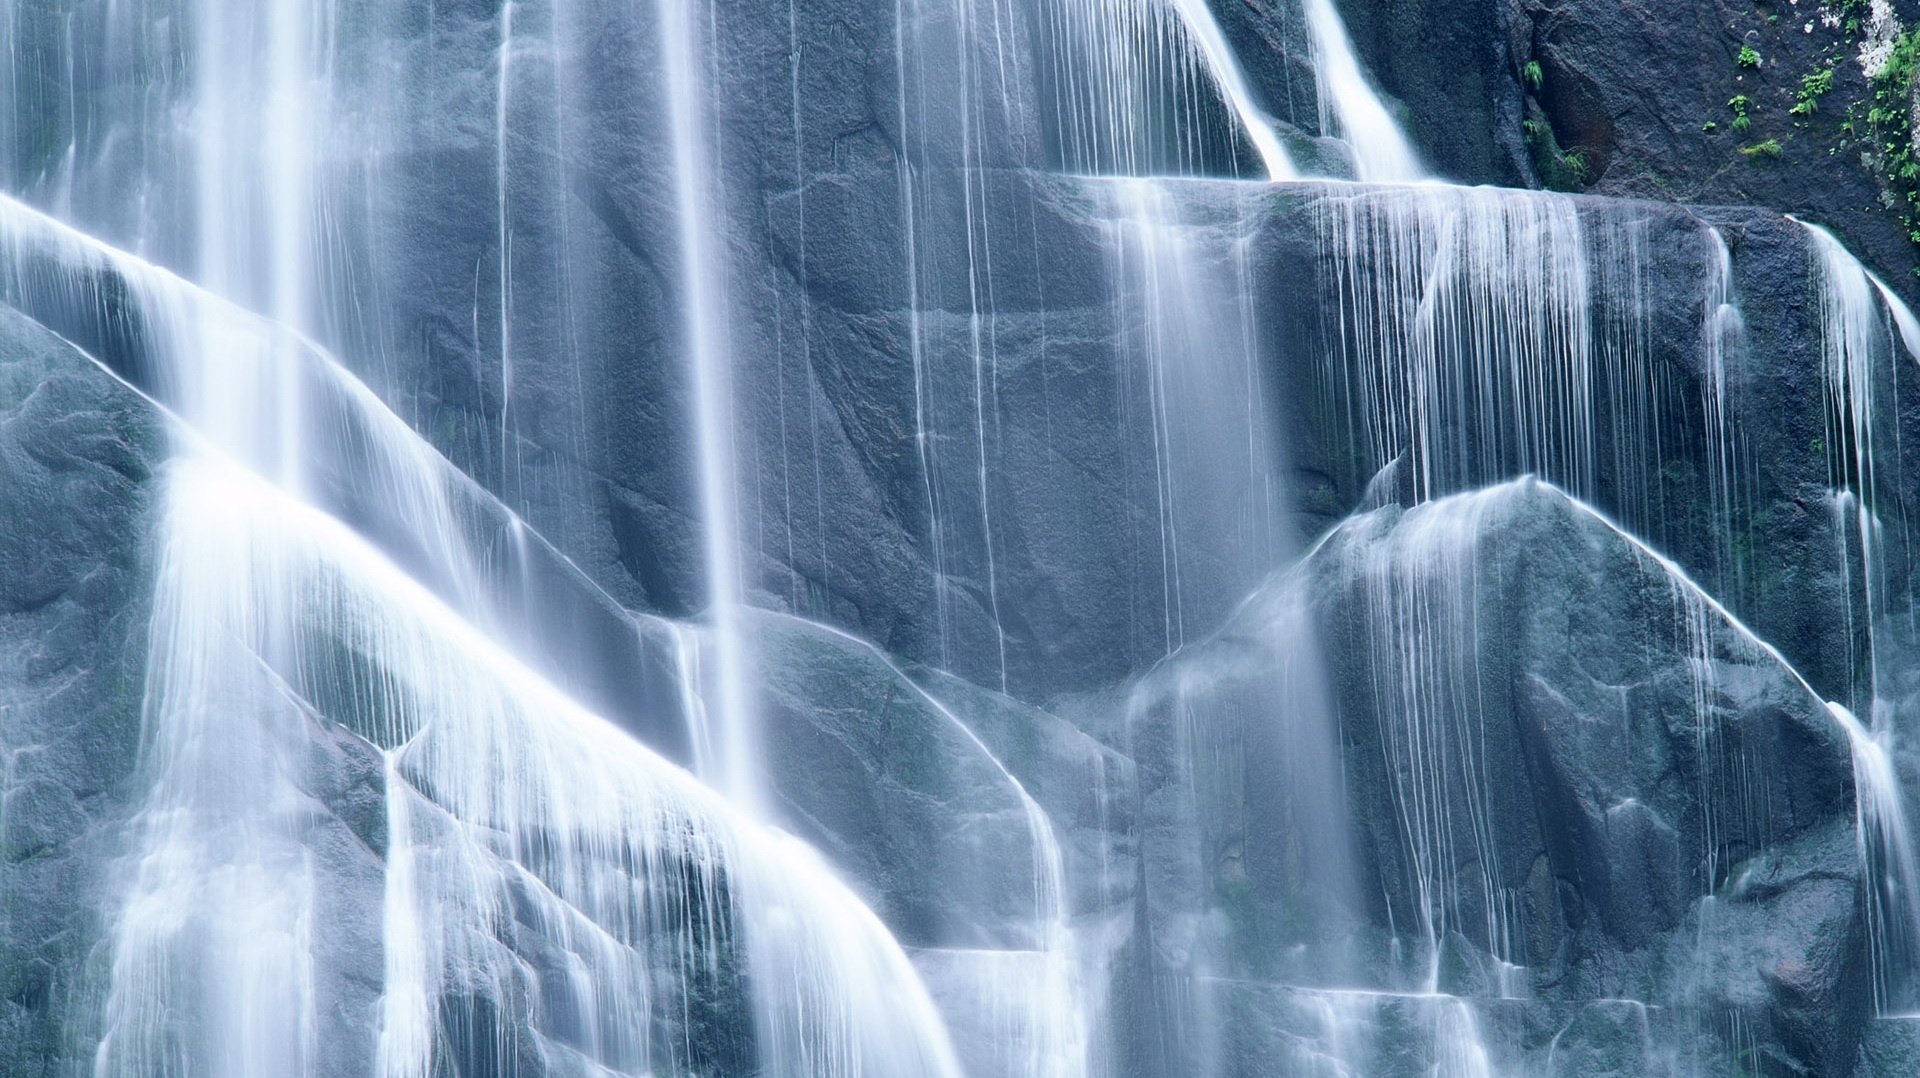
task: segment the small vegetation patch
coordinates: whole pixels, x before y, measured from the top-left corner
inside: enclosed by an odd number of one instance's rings
[[[1751,118],[1750,114],[1751,104],[1750,98],[1743,94],[1731,98],[1728,102],[1728,107],[1734,115],[1730,125],[1735,132],[1745,132],[1751,127]]]
[[[1896,212],[1913,242],[1920,245],[1920,164],[1914,156],[1913,93],[1916,66],[1920,64],[1920,30],[1900,34],[1888,52],[1886,64],[1871,81],[1871,96],[1865,112],[1865,134],[1870,143],[1865,155],[1884,179],[1889,208]]]
[[[1565,192],[1577,192],[1584,189],[1592,180],[1592,167],[1586,155],[1579,150],[1565,151],[1559,145],[1551,126],[1535,105],[1535,114],[1524,122],[1526,141],[1543,184],[1547,189]]]
[[[1789,110],[1791,114],[1803,118],[1812,116],[1817,110],[1820,99],[1832,90],[1834,78],[1833,64],[1829,62],[1826,66],[1810,74],[1803,76],[1794,106]]]
[[[1915,149],[1916,75],[1920,68],[1920,26],[1909,31],[1895,11],[1894,0],[1799,0],[1781,29],[1798,37],[1818,35],[1812,67],[1800,74],[1787,111],[1793,127],[1822,142],[1831,156],[1857,152],[1861,163],[1878,181],[1884,208],[1896,216],[1914,244],[1920,245],[1920,156]],[[1758,85],[1749,74],[1765,66],[1759,47],[1769,42],[1762,37],[1741,44],[1729,82],[1740,90],[1726,102],[1731,118],[1707,116],[1701,130],[1710,134],[1724,126],[1742,137],[1735,150],[1751,163],[1778,158],[1794,136],[1763,120],[1760,102],[1786,98],[1784,89]],[[1805,55],[1803,47],[1777,41],[1768,49],[1777,55]],[[1753,11],[1764,27],[1772,27],[1776,17]],[[1774,32],[1748,30],[1749,36]]]

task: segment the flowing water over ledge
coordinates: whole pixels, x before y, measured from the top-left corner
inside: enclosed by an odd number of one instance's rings
[[[40,970],[0,1018],[0,1070],[106,1075],[973,1075],[1723,1073],[1767,1057],[1834,1074],[1897,1050],[1915,1001],[1920,885],[1908,815],[1916,674],[1900,392],[1920,356],[1920,321],[1828,233],[1773,216],[1451,185],[1432,178],[1360,61],[1332,0],[1281,4],[1279,46],[1313,74],[1315,127],[1276,118],[1200,0],[902,0],[897,4],[338,3],[1,1],[0,181],[0,352],[13,483],[81,518],[103,473],[125,479],[140,586],[40,588],[29,527],[8,521],[0,563],[20,653],[46,657],[83,600],[134,623],[136,682],[78,743],[54,736],[79,673],[23,674],[0,723],[1,831],[40,837],[0,864],[0,972]],[[165,442],[63,434],[104,409],[59,404],[63,378],[152,417]],[[1805,460],[1757,459],[1798,437]]]

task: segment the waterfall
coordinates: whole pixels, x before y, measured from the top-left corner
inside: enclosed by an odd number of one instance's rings
[[[1338,132],[1353,154],[1354,178],[1362,182],[1411,182],[1426,178],[1418,156],[1367,79],[1332,0],[1305,0],[1306,19],[1310,28],[1316,54],[1316,74],[1319,86],[1320,126],[1323,132]]]
[[[95,1073],[162,1073],[198,1045],[224,1046],[205,1063],[231,1075],[356,1070],[355,1046],[319,1029],[346,990],[311,933],[340,875],[366,872],[302,841],[325,723],[338,723],[387,755],[391,790],[383,930],[389,952],[379,1055],[386,1074],[422,1074],[448,1049],[488,1052],[504,1066],[535,1046],[489,1040],[487,1015],[531,1006],[519,968],[549,946],[568,958],[576,998],[544,1001],[529,1017],[545,1051],[565,1051],[623,1071],[687,1059],[687,1044],[653,1030],[683,1014],[696,994],[738,976],[736,949],[753,968],[761,1065],[779,1073],[958,1072],[944,1028],[905,956],[872,914],[799,844],[761,829],[684,773],[568,699],[467,619],[488,623],[489,584],[438,458],[309,344],[9,203],[6,237],[17,270],[23,246],[49,250],[68,278],[12,281],[11,296],[39,288],[78,297],[90,271],[120,273],[175,383],[183,458],[168,479],[151,664],[144,768],[151,784],[118,928]],[[316,376],[342,393],[385,504],[451,579],[436,597],[350,529],[297,497],[317,476],[282,485],[267,474],[302,474],[278,433],[301,416],[271,413]],[[528,939],[498,938],[500,913],[518,904],[539,911]],[[478,1040],[452,1046],[432,1028],[452,1022]]]
[[[1358,547],[1369,599],[1375,692],[1386,695],[1395,732],[1384,740],[1400,823],[1429,947],[1437,954],[1456,904],[1476,897],[1488,921],[1470,928],[1497,960],[1511,946],[1515,899],[1491,874],[1480,881],[1481,892],[1443,876],[1460,862],[1490,865],[1491,800],[1478,721],[1486,683],[1476,656],[1483,654],[1482,589],[1476,582],[1478,549],[1539,483],[1523,480],[1419,506],[1398,519],[1362,518],[1344,527],[1341,539]],[[1754,802],[1754,774],[1771,765],[1756,754],[1754,738],[1729,714],[1724,679],[1730,663],[1776,662],[1816,713],[1838,726],[1853,763],[1860,862],[1865,872],[1876,1005],[1884,1011],[1904,985],[1920,910],[1915,902],[1916,854],[1899,785],[1884,747],[1838,703],[1825,703],[1772,646],[1761,639],[1671,561],[1591,507],[1547,487],[1575,517],[1593,522],[1618,539],[1649,574],[1665,581],[1675,633],[1683,640],[1699,769],[1701,919],[1703,939],[1712,934],[1719,893],[1740,888],[1724,855],[1749,843],[1766,810]],[[1609,811],[1644,811],[1631,799]],[[1384,537],[1368,533],[1383,524],[1392,528]]]
[[[1538,471],[1587,492],[1603,466],[1603,433],[1630,443],[1658,435],[1647,427],[1654,402],[1630,397],[1613,410],[1616,431],[1602,432],[1596,402],[1604,386],[1623,386],[1629,395],[1657,393],[1634,303],[1623,321],[1603,315],[1601,300],[1642,278],[1643,243],[1630,222],[1591,236],[1571,199],[1533,192],[1424,186],[1330,192],[1324,199],[1323,245],[1336,313],[1331,384],[1357,386],[1363,406],[1359,433],[1370,460],[1383,462],[1407,452],[1416,497],[1428,498],[1516,471]]]
[[[732,442],[731,344],[728,338],[723,268],[718,264],[712,217],[723,201],[710,198],[708,188],[719,174],[709,161],[700,88],[690,65],[702,52],[686,3],[664,0],[659,6],[674,165],[674,198],[678,221],[688,360],[692,374],[695,441],[702,515],[708,607],[715,641],[714,681],[722,766],[718,784],[737,800],[751,804],[760,790],[755,719],[744,667],[744,640],[738,625],[741,587],[735,494],[737,479]]]
[[[1583,196],[1451,183],[1435,171],[1476,168],[1420,97],[1423,75],[1362,54],[1467,17],[1303,0],[914,0],[765,4],[512,0],[473,4],[0,0],[0,774],[0,1066],[122,1076],[712,1075],[1110,1078],[1859,1070],[1900,1051],[1920,961],[1920,854],[1909,821],[1920,654],[1904,475],[1920,318],[1830,232],[1771,211],[1618,199],[1617,172]],[[1493,112],[1558,109],[1558,92],[1501,25]],[[1500,131],[1479,178],[1527,173],[1520,132]]]
[[[1711,489],[1715,500],[1721,538],[1720,571],[1736,580],[1736,590],[1744,586],[1742,580],[1747,567],[1740,563],[1734,539],[1751,494],[1741,488],[1752,466],[1740,433],[1734,426],[1730,363],[1745,359],[1745,320],[1735,290],[1731,253],[1721,232],[1713,228],[1706,233],[1709,252],[1703,308],[1704,316],[1702,331],[1704,348],[1703,413],[1707,433]]]
[[[1170,169],[1181,173],[1203,171],[1219,148],[1205,144],[1206,132],[1193,122],[1206,111],[1219,109],[1230,128],[1229,142],[1246,144],[1265,180],[1295,179],[1297,170],[1274,128],[1254,102],[1247,80],[1207,5],[1199,0],[1044,0],[1043,28],[1051,56],[1039,75],[1048,83],[1046,113],[1063,162],[1069,169],[1099,175],[1145,175]],[[973,5],[962,0],[956,6],[969,13]]]
[[[1292,163],[1269,124],[1255,109],[1244,77],[1235,58],[1229,50],[1209,9],[1202,0],[1173,0],[1183,26],[1195,39],[1206,61],[1206,66],[1258,154],[1268,180],[1278,181],[1292,179],[1296,174]]]
[[[1889,1012],[1894,994],[1902,990],[1914,967],[1916,942],[1920,933],[1920,847],[1915,846],[1902,793],[1882,736],[1868,731],[1845,705],[1827,700],[1825,710],[1846,735],[1854,773],[1856,825],[1869,917],[1869,953],[1874,969],[1874,1003],[1881,1013]],[[1720,603],[1693,582],[1684,569],[1658,553],[1595,509],[1575,502],[1577,507],[1631,543],[1637,552],[1664,572],[1695,620],[1712,618],[1723,622],[1753,647],[1780,663],[1809,695],[1818,695],[1777,649],[1760,638]],[[1696,669],[1704,671],[1712,657],[1704,648],[1695,658]],[[1711,685],[1702,685],[1701,704],[1712,705]]]
[[[1125,179],[1092,194],[1110,201],[1115,220],[1113,279],[1120,286],[1118,320],[1126,337],[1122,362],[1145,384],[1162,588],[1160,604],[1166,652],[1178,649],[1200,626],[1210,627],[1279,560],[1287,544],[1278,510],[1284,479],[1266,403],[1270,395],[1256,364],[1259,328],[1246,277],[1246,243],[1234,210],[1188,219],[1169,189],[1152,181]]]
[[[1483,943],[1500,968],[1503,991],[1514,965],[1518,894],[1502,877],[1494,851],[1492,789],[1480,716],[1486,709],[1477,662],[1480,634],[1474,600],[1479,591],[1475,542],[1507,495],[1505,487],[1422,505],[1396,524],[1390,538],[1364,543],[1364,564],[1357,570],[1365,581],[1373,689],[1387,717],[1383,747],[1389,772],[1395,777],[1393,800],[1412,873],[1418,938],[1419,991],[1441,992],[1442,949],[1451,933],[1464,933]],[[1461,864],[1479,864],[1478,878],[1460,878]]]
[[[1914,970],[1920,959],[1920,862],[1905,810],[1905,804],[1885,736],[1869,732],[1843,705],[1829,702],[1830,709],[1849,734],[1853,747],[1856,785],[1858,792],[1860,858],[1872,871],[1866,890],[1875,1009],[1881,1015],[1897,1013],[1911,996]]]
[[[1857,551],[1861,574],[1858,618],[1868,650],[1853,663],[1858,693],[1854,712],[1865,711],[1870,729],[1881,730],[1890,720],[1884,712],[1887,689],[1882,685],[1882,648],[1894,645],[1885,625],[1892,615],[1894,559],[1905,559],[1909,532],[1903,500],[1886,492],[1903,488],[1899,455],[1883,446],[1891,403],[1884,399],[1898,358],[1895,342],[1915,360],[1914,314],[1829,233],[1809,224],[1806,229],[1814,258],[1819,287],[1827,412],[1827,439],[1830,481],[1841,517],[1836,530],[1848,565]]]

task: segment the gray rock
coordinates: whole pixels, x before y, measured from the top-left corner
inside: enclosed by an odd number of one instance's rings
[[[1643,550],[1550,487],[1525,481],[1408,510],[1383,510],[1342,525],[1301,568],[1249,602],[1219,638],[1176,656],[1146,684],[1171,705],[1138,710],[1133,744],[1142,747],[1141,835],[1149,926],[1196,926],[1188,938],[1155,931],[1154,963],[1173,977],[1250,979],[1312,991],[1317,984],[1454,993],[1472,1010],[1507,995],[1578,1009],[1617,999],[1681,1014],[1711,1054],[1745,1051],[1744,1037],[1781,1064],[1828,1072],[1852,1059],[1870,1013],[1850,748],[1844,733],[1789,667]],[[1323,703],[1274,671],[1301,661],[1302,617],[1310,620],[1331,657]],[[1188,779],[1163,794],[1146,785],[1150,760]],[[1268,739],[1287,747],[1293,766],[1273,767],[1255,747]]]
[[[58,338],[9,307],[0,306],[0,756],[0,1058],[0,1074],[52,1075],[85,1034],[89,956],[102,937],[116,882],[106,860],[121,847],[136,788],[133,769],[138,752],[151,563],[149,506],[153,473],[163,447],[163,427],[147,403]]]

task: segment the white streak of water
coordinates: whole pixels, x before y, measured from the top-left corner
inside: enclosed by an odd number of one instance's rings
[[[1428,178],[1417,155],[1362,70],[1350,38],[1332,0],[1305,0],[1306,18],[1314,40],[1322,131],[1337,134],[1351,147],[1356,179],[1363,182],[1414,182]]]
[[[737,624],[742,595],[732,403],[732,346],[729,338],[725,275],[713,215],[722,208],[712,200],[705,101],[692,63],[705,53],[690,0],[659,0],[658,7],[670,115],[686,356],[692,372],[693,410],[709,617],[717,640],[714,669],[723,789],[741,805],[756,805],[762,788],[754,703],[746,678],[746,643]]]
[[[1279,181],[1296,178],[1297,172],[1269,122],[1255,105],[1238,61],[1228,46],[1205,0],[1172,0],[1182,22],[1206,59],[1208,69],[1260,159],[1268,180]]]
[[[1867,652],[1853,662],[1853,712],[1865,713],[1867,726],[1879,734],[1887,725],[1893,675],[1884,664],[1897,661],[1898,637],[1888,622],[1908,600],[1898,594],[1895,581],[1908,575],[1897,562],[1908,555],[1910,532],[1899,438],[1897,353],[1920,340],[1920,327],[1912,313],[1829,232],[1801,221],[1806,230],[1817,270],[1824,381],[1827,395],[1825,445],[1836,503],[1851,510],[1852,527],[1836,530],[1842,545],[1842,570],[1849,573],[1852,558],[1847,545],[1856,543],[1860,567],[1858,624],[1864,632]],[[1850,608],[1855,593],[1851,586],[1847,594]]]
[[[1367,459],[1383,462],[1407,452],[1415,499],[1425,499],[1522,471],[1542,471],[1583,490],[1591,489],[1600,466],[1594,402],[1601,375],[1592,248],[1573,201],[1544,193],[1424,186],[1327,193],[1321,202],[1323,251],[1330,266],[1339,333],[1328,384],[1350,386],[1360,401]]]
[[[1205,0],[1047,0],[1044,19],[1051,42],[1052,114],[1067,167],[1096,175],[1144,175],[1156,172],[1191,173],[1203,170],[1217,149],[1204,146],[1198,120],[1209,105],[1224,109],[1234,138],[1245,138],[1268,181],[1297,179],[1297,171],[1271,122],[1254,101],[1252,89]]]
[[[1708,246],[1707,279],[1703,302],[1703,361],[1702,398],[1708,453],[1708,479],[1714,502],[1722,578],[1741,581],[1744,568],[1737,556],[1736,531],[1746,525],[1743,515],[1749,495],[1742,489],[1747,475],[1745,441],[1733,420],[1734,395],[1730,380],[1729,363],[1745,357],[1745,321],[1735,289],[1731,253],[1719,229],[1709,229],[1705,234]]]
[[[876,918],[799,843],[767,832],[693,779],[562,695],[474,625],[490,622],[485,558],[469,545],[449,466],[312,345],[9,201],[0,202],[5,292],[82,305],[103,304],[110,283],[189,424],[166,484],[142,775],[149,784],[124,902],[115,914],[98,1076],[314,1074],[320,1052],[361,1052],[391,1075],[425,1074],[456,1026],[505,1067],[518,1047],[488,1038],[476,1007],[540,1038],[545,1046],[629,1074],[686,1060],[692,1045],[675,1023],[702,984],[734,984],[747,967],[751,1051],[768,1074],[956,1074],[947,1033],[911,966]],[[314,902],[357,878],[334,857],[316,858],[306,836],[331,818],[309,789],[317,737],[339,722],[387,753],[389,832],[393,858],[368,897],[389,949],[379,967],[387,988],[365,1046],[314,1036],[339,1005],[345,955],[315,936]],[[372,497],[451,580],[437,597],[353,532],[266,478],[307,463],[282,458],[275,411],[284,383],[330,395]],[[568,987],[528,1011],[527,963],[557,947],[561,965],[536,973]],[[503,911],[532,911],[533,919],[503,936]]]

